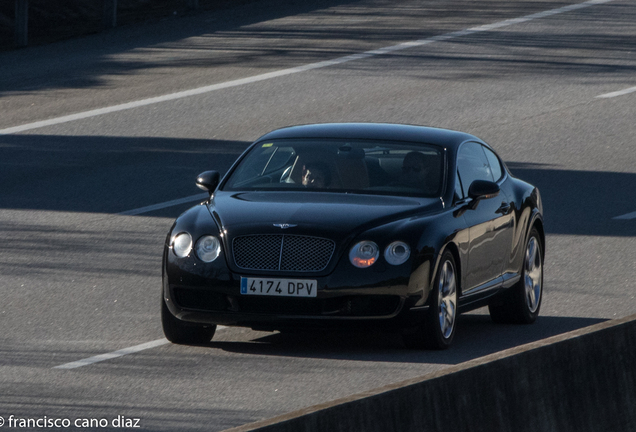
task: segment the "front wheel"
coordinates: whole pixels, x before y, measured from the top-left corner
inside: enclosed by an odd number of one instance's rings
[[[458,311],[457,307],[458,289],[458,276],[454,257],[450,251],[446,251],[442,257],[439,268],[434,281],[434,285],[431,291],[429,308],[424,319],[424,323],[412,331],[403,333],[403,341],[408,348],[446,349],[450,346],[455,334]]]
[[[542,300],[543,284],[543,257],[541,240],[537,229],[533,227],[526,245],[520,280],[499,298],[489,305],[489,310],[492,320],[498,323],[532,324],[538,316]]]
[[[178,344],[204,344],[210,342],[216,330],[216,325],[202,325],[185,323],[172,315],[167,306],[164,299],[162,299],[161,317],[164,335],[170,342]]]

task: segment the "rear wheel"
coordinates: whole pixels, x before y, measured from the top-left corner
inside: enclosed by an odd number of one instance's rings
[[[162,299],[161,317],[164,335],[170,342],[178,344],[202,344],[210,342],[216,330],[216,325],[203,325],[186,323],[173,316],[169,310],[163,298]]]
[[[403,332],[403,340],[406,346],[410,348],[445,349],[450,346],[455,334],[457,317],[458,279],[455,262],[451,251],[446,251],[443,256],[435,279],[433,288],[430,294],[431,301],[423,323],[411,331]]]
[[[542,300],[543,284],[543,257],[541,240],[537,228],[532,228],[526,247],[520,280],[499,298],[494,301],[489,307],[491,317],[495,323],[506,323],[529,324],[534,322],[538,316]]]

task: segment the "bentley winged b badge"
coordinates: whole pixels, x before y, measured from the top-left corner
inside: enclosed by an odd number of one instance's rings
[[[298,225],[294,224],[273,224],[273,226],[280,227],[278,228],[285,229],[293,227],[295,227]]]

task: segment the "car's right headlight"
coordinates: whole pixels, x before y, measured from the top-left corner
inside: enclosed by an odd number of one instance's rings
[[[359,268],[365,268],[369,267],[374,264],[377,260],[379,256],[379,248],[377,244],[371,241],[362,241],[353,246],[349,254],[349,258],[351,263],[355,266]]]
[[[203,261],[208,263],[214,261],[220,255],[221,251],[221,244],[218,238],[210,235],[207,235],[200,238],[197,242],[195,247],[196,255]]]
[[[183,232],[176,235],[173,240],[172,245],[173,250],[176,256],[180,258],[184,258],[184,257],[188,256],[192,248],[192,238],[189,233]]]

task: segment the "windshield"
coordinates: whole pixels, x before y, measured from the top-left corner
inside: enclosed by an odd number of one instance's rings
[[[440,196],[444,162],[441,149],[433,145],[392,142],[367,141],[312,140],[282,140],[259,143],[244,157],[221,189],[228,191],[280,190],[345,192],[419,196]]]

